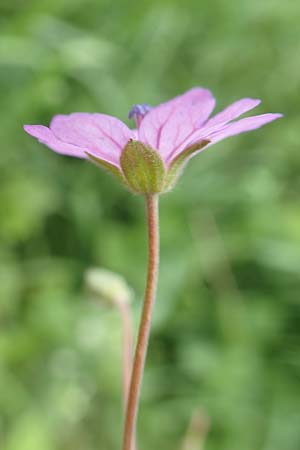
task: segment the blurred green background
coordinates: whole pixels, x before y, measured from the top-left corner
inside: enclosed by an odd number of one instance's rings
[[[126,192],[114,179],[87,162],[56,155],[22,132],[22,123],[48,123],[53,114],[80,111],[97,111],[115,115],[125,121],[132,103],[156,104],[199,84],[211,89],[218,99],[217,111],[243,96],[263,98],[259,112],[283,112],[286,117],[257,131],[227,140],[194,158],[174,191],[161,199],[161,275],[139,420],[139,449],[179,450],[193,411],[200,407],[212,422],[205,450],[298,450],[300,446],[300,316],[299,303],[300,281],[300,200],[299,104],[300,81],[300,3],[295,1],[177,0],[104,1],[52,0],[0,0],[0,131],[1,137],[0,178],[0,447],[4,450],[119,450],[122,426],[121,387],[120,320],[117,313],[92,302],[84,287],[83,274],[89,266],[100,266],[124,275],[136,293],[133,305],[135,328],[138,322],[146,268],[146,245],[143,200]]]

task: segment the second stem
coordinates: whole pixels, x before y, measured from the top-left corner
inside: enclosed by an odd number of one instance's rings
[[[149,339],[151,325],[152,313],[155,300],[157,286],[159,259],[159,228],[158,195],[146,195],[147,226],[148,224],[148,264],[147,281],[146,285],[143,309],[140,324],[138,337],[133,366],[127,405],[123,441],[123,450],[132,450],[135,439],[136,424],[142,380]]]

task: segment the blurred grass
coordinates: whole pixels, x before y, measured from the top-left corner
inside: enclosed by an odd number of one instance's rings
[[[176,189],[161,201],[162,261],[159,294],[145,380],[139,427],[141,449],[179,449],[193,410],[203,407],[212,422],[206,448],[225,450],[294,450],[300,449],[299,278],[300,183],[299,122],[300,55],[299,2],[213,0],[161,1],[36,1],[0,1],[0,128],[2,147],[0,158],[0,242],[0,446],[5,450],[107,450],[120,448],[121,416],[120,324],[116,315],[89,302],[83,287],[82,272],[89,266],[98,265],[123,274],[136,291],[134,311],[137,322],[144,282],[146,254],[143,201],[125,192],[113,179],[87,163],[57,156],[24,134],[22,123],[48,123],[53,114],[77,111],[100,111],[126,119],[128,109],[136,102],[158,103],[198,84],[212,89],[218,100],[218,109],[245,95],[264,99],[258,112],[283,112],[286,118],[257,132],[230,139],[193,160]]]

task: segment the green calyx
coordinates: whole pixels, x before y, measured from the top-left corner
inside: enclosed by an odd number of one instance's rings
[[[158,152],[150,147],[138,141],[130,140],[122,151],[120,162],[123,173],[129,186],[133,192],[140,194],[152,194],[164,192],[164,184],[166,173],[166,168]]]
[[[138,141],[133,140],[129,140],[122,152],[120,159],[120,169],[114,165],[94,156],[87,152],[88,158],[97,165],[107,170],[115,176],[131,191],[138,194],[154,194],[167,192],[171,190],[174,186],[183,169],[192,155],[206,146],[210,141],[204,140],[187,148],[174,158],[167,169],[158,151]]]

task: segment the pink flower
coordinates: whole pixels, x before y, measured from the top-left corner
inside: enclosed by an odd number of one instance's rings
[[[281,117],[281,114],[263,114],[236,120],[243,114],[258,106],[260,100],[248,98],[241,99],[232,104],[211,118],[210,117],[215,105],[215,100],[210,91],[202,88],[196,87],[169,101],[152,108],[145,104],[134,106],[128,115],[135,118],[137,129],[133,130],[118,119],[108,115],[96,113],[75,113],[68,115],[58,115],[53,118],[49,128],[42,125],[24,125],[25,131],[58,153],[75,157],[90,159],[115,173],[128,185],[127,171],[130,164],[128,158],[124,158],[124,151],[130,144],[135,143],[135,157],[142,147],[152,153],[147,156],[143,155],[144,161],[153,158],[157,160],[154,165],[160,164],[160,171],[164,172],[164,182],[160,184],[160,189],[167,190],[173,185],[179,169],[193,156],[202,150],[228,137],[256,129]],[[131,169],[135,170],[137,166],[130,152]],[[174,174],[169,177],[173,167]],[[127,170],[124,166],[127,160]]]

